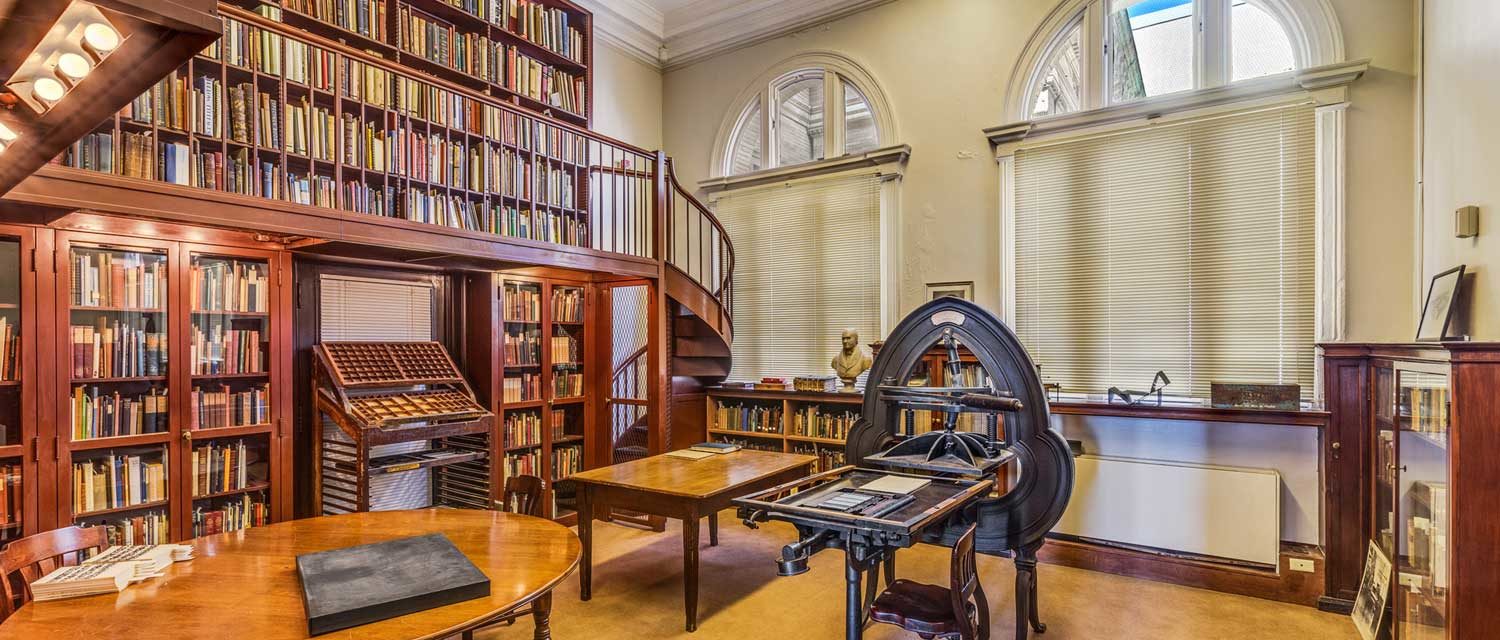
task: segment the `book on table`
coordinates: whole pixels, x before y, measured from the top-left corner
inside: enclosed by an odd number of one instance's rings
[[[130,583],[136,569],[132,564],[124,563],[86,564],[61,567],[29,585],[35,601],[45,601],[120,592]]]
[[[133,570],[131,582],[160,575],[175,561],[183,561],[192,559],[192,547],[188,545],[159,544],[157,545],[121,545],[113,546],[83,561],[84,565],[95,564],[119,564],[130,566]]]
[[[741,446],[736,444],[719,442],[702,442],[694,445],[690,447],[691,450],[719,454],[725,454],[740,450]]]

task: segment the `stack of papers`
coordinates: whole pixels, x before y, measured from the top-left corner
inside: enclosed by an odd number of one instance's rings
[[[122,545],[110,547],[104,551],[85,560],[83,565],[119,564],[132,568],[131,581],[133,582],[160,575],[175,561],[191,560],[193,547],[189,545],[165,544],[161,545]]]
[[[61,567],[29,585],[35,601],[46,601],[109,593],[117,593],[122,590],[130,583],[136,567],[125,563],[103,564],[85,564]]]
[[[929,479],[905,476],[887,475],[862,485],[858,490],[902,495],[909,494],[929,484]]]

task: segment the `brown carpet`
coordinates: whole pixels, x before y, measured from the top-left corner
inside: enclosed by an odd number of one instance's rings
[[[829,550],[812,557],[809,573],[778,579],[772,559],[796,536],[791,526],[774,523],[749,531],[728,511],[721,513],[721,545],[707,548],[707,527],[704,523],[698,632],[689,635],[683,628],[680,526],[674,520],[662,534],[605,523],[596,523],[593,600],[579,602],[576,572],[555,591],[552,627],[556,640],[691,638],[695,640],[832,640],[843,638],[844,587],[842,551]],[[1305,607],[1045,564],[1040,566],[1040,611],[1048,632],[1031,636],[1042,640],[1093,639],[1250,639],[1359,638],[1348,618]],[[1013,638],[1013,566],[1009,560],[980,556],[979,567],[991,610],[992,639]],[[898,577],[946,585],[949,549],[920,545],[898,555]],[[533,637],[529,619],[475,635],[482,640],[523,640]],[[863,636],[871,640],[917,638],[887,625],[871,625]]]

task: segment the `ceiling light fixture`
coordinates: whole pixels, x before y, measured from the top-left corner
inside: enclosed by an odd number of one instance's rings
[[[86,26],[83,33],[83,41],[91,48],[100,54],[104,54],[114,50],[120,43],[119,33],[110,25],[104,22],[93,22]]]
[[[50,104],[58,101],[65,95],[66,89],[62,83],[57,78],[44,76],[36,79],[33,83],[32,88],[33,96],[45,103]]]
[[[2,122],[0,122],[0,142],[9,142],[14,140],[19,136],[16,132]]]
[[[68,78],[74,81],[80,80],[91,71],[92,65],[88,59],[78,53],[68,52],[60,55],[57,61],[57,67],[58,71]]]

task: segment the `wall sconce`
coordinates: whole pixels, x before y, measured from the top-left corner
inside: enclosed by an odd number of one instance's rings
[[[1457,238],[1469,238],[1476,237],[1479,233],[1479,207],[1470,205],[1457,209],[1455,213],[1455,234]]]

